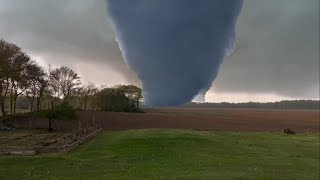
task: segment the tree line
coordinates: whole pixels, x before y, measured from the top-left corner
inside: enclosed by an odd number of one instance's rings
[[[58,107],[64,103],[71,105],[74,109],[85,110],[118,111],[123,111],[134,112],[139,111],[139,103],[142,99],[141,88],[131,85],[120,85],[113,87],[99,87],[92,83],[83,83],[77,72],[68,67],[64,66],[56,68],[50,66],[46,67],[42,67],[22,50],[22,48],[10,42],[0,39],[0,117],[9,114],[13,114],[17,113],[17,108],[22,109],[27,109],[32,112],[47,109],[53,109]]]
[[[283,100],[285,101],[263,103],[257,102],[237,103],[230,103],[226,102],[218,103],[189,103],[183,106],[183,107],[190,108],[242,108],[263,109],[286,109],[315,110],[319,110],[319,100]]]

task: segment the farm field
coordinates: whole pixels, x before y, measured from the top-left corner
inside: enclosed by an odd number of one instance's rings
[[[265,110],[243,109],[207,109],[203,108],[199,109],[193,108],[172,108],[160,109],[145,109],[146,113],[127,113],[105,112],[95,112],[94,116],[96,120],[102,123],[102,127],[106,130],[124,130],[133,129],[156,128],[164,128],[187,129],[203,130],[226,131],[252,131],[259,132],[263,131],[272,132],[282,132],[284,128],[289,128],[298,133],[311,132],[319,132],[319,111],[287,110]],[[92,118],[94,112],[79,112],[79,118],[83,120]]]
[[[192,130],[147,129],[149,130],[106,131],[69,154],[59,154],[41,155],[33,157],[26,157],[6,156],[0,157],[0,179],[223,179],[319,179],[319,138],[318,134],[285,135],[280,133],[230,132],[196,131]]]
[[[228,109],[198,108],[158,108],[156,109],[145,109],[145,113],[104,112],[82,111],[77,112],[78,119],[80,120],[82,126],[87,126],[87,124],[92,122],[99,123],[103,129],[108,131],[119,130],[141,129],[152,128],[183,129],[203,130],[224,131],[230,131],[273,132],[282,132],[284,128],[289,128],[298,133],[315,132],[319,132],[319,111],[305,110],[266,110],[244,109]],[[47,119],[27,119],[23,118],[16,121],[17,125],[16,128],[29,128],[31,123],[32,128],[47,128],[48,124]],[[78,121],[61,121],[59,120],[53,124],[54,129],[66,130],[70,130],[74,125],[78,125]]]

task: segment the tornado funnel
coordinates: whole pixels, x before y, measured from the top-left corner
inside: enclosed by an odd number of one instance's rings
[[[111,18],[113,23],[117,41],[127,64],[136,72],[142,83],[144,102],[149,105],[158,106],[179,105],[190,101],[198,94],[204,94],[211,86],[219,71],[220,66],[224,58],[234,48],[236,22],[242,7],[243,0],[107,0],[107,11]]]

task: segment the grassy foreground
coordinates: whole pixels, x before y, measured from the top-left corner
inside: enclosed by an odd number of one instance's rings
[[[33,157],[0,157],[0,179],[319,179],[319,134],[296,135],[292,136],[270,133],[244,133],[222,132],[212,132],[181,130],[164,130],[152,129],[150,130],[142,130],[111,132],[105,132],[73,152],[65,155],[45,155]]]

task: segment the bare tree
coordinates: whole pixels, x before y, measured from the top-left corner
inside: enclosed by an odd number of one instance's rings
[[[92,99],[96,92],[96,88],[97,89],[93,83],[87,83],[89,84],[80,87],[76,89],[76,96],[77,96],[80,107],[83,110],[87,110],[88,102],[91,98]],[[91,108],[94,109],[94,107]]]
[[[81,83],[78,74],[68,67],[62,66],[61,68],[55,69],[50,72],[50,86],[52,89],[53,96],[56,98],[56,103],[61,99],[64,101],[68,101],[68,99],[73,92]]]

